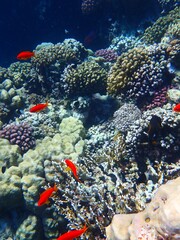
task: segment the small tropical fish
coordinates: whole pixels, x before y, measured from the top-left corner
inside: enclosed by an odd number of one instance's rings
[[[41,103],[36,105],[32,107],[31,107],[29,111],[32,113],[37,112],[39,112],[43,110],[48,107],[48,102],[44,103]]]
[[[42,205],[50,203],[49,202],[49,198],[54,194],[52,193],[57,192],[58,189],[56,185],[53,186],[55,187],[51,187],[47,189],[42,193],[41,192],[40,197],[38,201],[38,206],[42,206]]]
[[[82,229],[76,230],[72,230],[67,232],[63,234],[59,237],[58,236],[57,240],[73,240],[73,239],[81,236],[88,228],[87,226],[86,228],[86,224]]]
[[[75,178],[78,182],[82,183],[79,179],[78,175],[77,174],[77,170],[76,166],[71,160],[67,159],[65,159],[65,162],[67,166],[72,172]]]
[[[30,58],[35,56],[35,53],[30,51],[24,51],[20,52],[17,56],[17,59],[20,60],[26,60],[30,59]]]
[[[151,143],[155,143],[155,141],[157,137],[160,132],[161,128],[161,122],[162,122],[161,118],[155,115],[153,115],[150,121],[149,125],[148,134],[149,142]]]
[[[178,103],[178,104],[174,106],[173,111],[178,112],[179,114],[180,110],[180,103]]]

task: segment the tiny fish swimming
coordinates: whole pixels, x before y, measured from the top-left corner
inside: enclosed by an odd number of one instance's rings
[[[88,228],[87,226],[86,228],[86,224],[82,229],[76,230],[72,230],[67,232],[63,234],[59,237],[58,236],[57,240],[73,240],[75,238],[79,237],[84,233],[85,233]]]
[[[41,103],[34,106],[29,109],[29,110],[31,113],[38,112],[42,111],[43,110],[48,107],[48,102],[44,103]]]
[[[47,189],[41,194],[39,199],[38,202],[38,206],[43,206],[41,205],[47,204],[49,203],[49,199],[53,194],[53,193],[58,191],[58,189],[56,185],[53,186],[55,187],[51,187]]]
[[[35,53],[30,51],[23,51],[19,53],[16,58],[19,60],[27,60],[31,58],[31,57],[35,57]]]

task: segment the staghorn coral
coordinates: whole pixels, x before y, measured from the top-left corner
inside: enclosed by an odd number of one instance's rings
[[[171,10],[168,14],[164,16],[159,18],[151,27],[149,27],[146,29],[142,38],[142,40],[149,44],[153,44],[155,42],[157,43],[161,41],[161,39],[164,35],[168,29],[169,25],[169,24],[173,24],[173,22],[176,22],[179,17],[180,12],[180,8],[178,7],[174,8],[176,9]]]
[[[114,216],[111,224],[106,228],[107,240],[113,240],[122,239],[126,240],[145,239],[153,240],[158,239],[170,239],[174,240],[180,238],[180,210],[179,205],[180,197],[179,198],[180,189],[179,188],[180,178],[176,179],[168,182],[160,187],[155,194],[151,202],[146,207],[145,211],[135,214],[127,215],[123,214],[119,214]]]
[[[33,136],[33,131],[31,127],[26,123],[23,123],[19,124],[11,124],[6,126],[0,130],[0,137],[3,138],[7,139],[9,140],[11,144],[18,145],[22,152],[22,153],[27,152],[27,151],[35,146],[35,140]]]
[[[65,84],[66,93],[69,95],[78,95],[76,94],[83,95],[90,95],[93,93],[97,93],[97,92],[101,93],[105,92],[106,84],[107,73],[99,64],[94,61],[88,61],[76,66],[78,67],[76,69],[74,65],[70,65],[65,69],[63,74],[61,78],[62,80]]]

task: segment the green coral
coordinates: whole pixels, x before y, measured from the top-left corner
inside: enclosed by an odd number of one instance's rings
[[[116,62],[113,66],[108,77],[107,84],[107,89],[108,93],[113,95],[117,95],[122,92],[129,82],[133,81],[134,79],[134,74],[140,67],[146,63],[149,63],[150,59],[149,61],[148,55],[145,49],[141,48],[134,48],[125,53],[124,53],[118,58]]]
[[[83,95],[90,95],[97,92],[104,93],[106,88],[107,77],[107,73],[105,69],[102,68],[99,64],[94,61],[86,61],[76,67],[78,68],[74,68],[74,66],[68,66],[64,73],[63,80],[67,86],[67,93],[70,95],[78,94]]]
[[[157,43],[161,41],[161,39],[164,35],[168,29],[170,23],[171,24],[177,21],[180,15],[180,8],[178,7],[177,7],[171,11],[165,16],[158,18],[158,19],[152,26],[147,28],[142,38],[145,42],[149,44],[153,44],[155,42]]]

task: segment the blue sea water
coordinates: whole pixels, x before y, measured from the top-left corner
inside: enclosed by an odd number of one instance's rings
[[[105,1],[98,10],[97,12],[88,15],[83,15],[81,9],[82,0],[38,0],[32,0],[20,1],[10,0],[8,1],[2,1],[0,11],[0,29],[1,33],[0,38],[0,47],[1,52],[0,57],[0,66],[6,67],[11,63],[15,61],[15,57],[19,51],[30,49],[33,50],[40,42],[51,42],[55,43],[63,41],[66,38],[74,38],[83,43],[85,38],[92,32],[94,32],[95,37],[88,47],[92,48],[94,50],[107,47],[109,43],[107,36],[110,25],[117,20],[120,22],[120,31],[126,28],[126,32],[130,31],[134,31],[144,25],[147,27],[153,19],[156,19],[161,10],[160,7],[155,0],[140,1],[141,0],[129,1]]]

